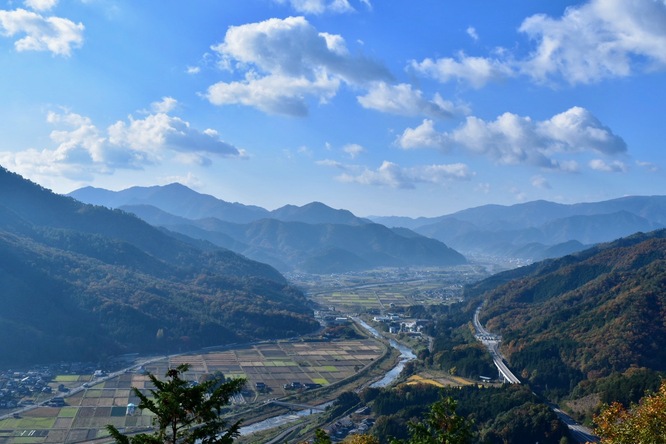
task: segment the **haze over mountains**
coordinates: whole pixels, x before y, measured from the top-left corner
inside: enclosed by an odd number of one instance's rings
[[[638,232],[646,232],[666,227],[666,196],[635,196],[600,202],[567,205],[544,201],[536,201],[510,206],[486,205],[434,218],[377,217],[360,218],[345,210],[335,210],[317,201],[301,207],[290,205],[271,211],[259,207],[227,202],[212,196],[200,194],[180,184],[172,184],[167,186],[135,187],[116,192],[88,187],[74,191],[69,195],[82,201],[130,211],[152,224],[195,237],[205,239],[286,271],[296,268],[312,272],[340,272],[386,265],[447,265],[461,262],[452,252],[444,250],[442,245],[429,242],[418,235],[437,240],[465,255],[481,255],[523,259],[532,261],[561,256],[583,250],[596,243],[609,241]],[[297,224],[326,224],[328,229]],[[352,233],[356,236],[350,244],[344,242]],[[388,231],[375,224],[393,228]]]
[[[537,201],[509,206],[486,205],[435,218],[371,217],[374,221],[391,226],[407,227],[423,235],[435,238],[465,254],[480,254],[536,260],[560,256],[584,249],[593,244],[609,241],[638,232],[647,232],[666,227],[666,196],[634,196],[593,203],[583,203],[568,205],[544,201]]]
[[[165,351],[265,338],[291,336],[311,331],[318,326],[303,294],[289,285],[282,275],[274,268],[204,242],[184,238],[178,239],[125,212],[84,204],[68,197],[57,195],[0,167],[0,305],[0,363],[9,365],[56,360],[96,359],[128,351]]]
[[[383,266],[445,266],[465,263],[466,259],[460,254],[438,241],[405,229],[394,230],[358,217],[346,210],[335,210],[317,201],[300,207],[288,205],[273,211],[226,202],[206,195],[199,194],[180,184],[172,184],[163,187],[133,188],[117,192],[92,188],[85,188],[69,193],[72,197],[90,203],[115,207],[135,214],[150,223],[195,238],[204,239],[252,258],[272,265],[282,271],[298,270],[315,273],[327,273],[353,271]]]

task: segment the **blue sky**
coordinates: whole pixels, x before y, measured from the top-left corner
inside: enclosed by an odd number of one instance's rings
[[[666,1],[662,0],[495,0],[387,0],[162,0],[155,2],[120,0],[16,0],[0,2],[0,165],[57,192],[65,193],[87,185],[117,190],[136,185],[161,185],[176,181],[221,199],[272,208],[315,201],[366,215],[434,216],[488,203],[511,204],[539,199],[568,203],[603,200],[628,195],[663,194],[666,187]]]

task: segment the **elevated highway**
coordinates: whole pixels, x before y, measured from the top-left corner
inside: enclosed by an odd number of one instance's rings
[[[514,375],[506,365],[498,347],[501,341],[500,337],[489,332],[482,326],[479,320],[479,313],[481,309],[481,305],[476,309],[473,320],[476,333],[476,338],[480,341],[487,347],[503,381],[513,384],[520,384],[520,380]]]

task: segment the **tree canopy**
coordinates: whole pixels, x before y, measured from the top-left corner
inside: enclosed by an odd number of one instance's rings
[[[246,381],[240,378],[227,381],[212,379],[195,385],[182,377],[189,368],[189,364],[182,364],[174,369],[167,370],[166,381],[162,381],[150,373],[149,377],[156,388],[150,390],[150,397],[133,387],[133,392],[141,399],[138,409],[148,409],[155,415],[154,422],[155,431],[151,434],[141,434],[129,437],[124,435],[112,425],[106,427],[117,444],[177,444],[230,444],[239,434],[240,420],[228,427],[226,423],[220,416],[223,407],[229,403],[231,397],[240,392]]]
[[[658,391],[643,398],[640,403],[634,404],[627,409],[622,404],[615,402],[607,406],[595,417],[596,431],[600,437],[602,444],[661,444],[666,443],[666,381],[663,381]]]

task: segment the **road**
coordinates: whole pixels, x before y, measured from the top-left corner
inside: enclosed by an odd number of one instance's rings
[[[481,324],[479,320],[479,313],[482,307],[482,305],[476,309],[473,319],[477,339],[483,343],[488,349],[497,368],[507,382],[520,384],[520,380],[510,371],[506,365],[499,349],[499,344],[501,340],[499,337],[487,331]],[[554,404],[548,403],[549,407],[568,428],[571,435],[578,443],[598,442],[599,438],[593,434],[592,430],[579,424],[572,418],[561,410]]]
[[[479,320],[479,314],[481,306],[476,309],[473,320],[477,339],[483,343],[488,348],[495,365],[506,382],[513,384],[520,384],[520,380],[508,369],[498,348],[500,341],[499,337],[487,331],[481,324]]]

